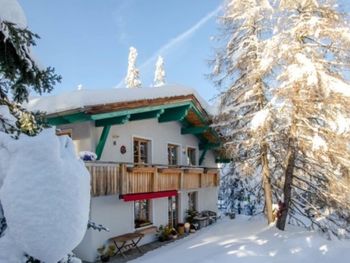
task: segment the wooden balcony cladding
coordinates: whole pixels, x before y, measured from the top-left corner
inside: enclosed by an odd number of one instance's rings
[[[119,192],[120,174],[120,168],[118,164],[108,165],[101,163],[86,163],[86,169],[90,172],[91,178],[91,195],[94,197],[98,196],[111,195],[117,194]]]
[[[86,166],[91,175],[91,193],[93,197],[107,195],[122,194],[120,195],[174,190],[203,188],[208,187],[215,187],[219,185],[219,173],[217,169],[196,168],[164,167],[145,166],[145,167],[130,166],[130,164],[108,163],[98,162],[87,162]]]

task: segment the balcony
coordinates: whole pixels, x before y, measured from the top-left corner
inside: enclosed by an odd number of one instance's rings
[[[143,193],[157,192],[175,190],[185,190],[198,188],[215,187],[219,186],[219,171],[215,168],[167,166],[157,165],[139,165],[124,163],[98,162],[85,162],[86,166],[91,175],[91,194],[93,197],[118,194],[121,195]]]

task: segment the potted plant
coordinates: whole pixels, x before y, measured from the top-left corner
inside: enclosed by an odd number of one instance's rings
[[[108,262],[110,258],[110,257],[106,252],[106,248],[103,244],[103,246],[97,249],[99,256],[98,255],[97,260],[101,260],[101,262]]]
[[[185,231],[185,224],[183,223],[179,223],[177,226],[179,236],[180,235],[184,235]]]
[[[98,260],[101,260],[101,262],[107,262],[111,259],[109,258],[115,255],[115,251],[116,249],[114,245],[109,245],[107,248],[104,244],[103,246],[97,249],[99,256],[98,255]]]

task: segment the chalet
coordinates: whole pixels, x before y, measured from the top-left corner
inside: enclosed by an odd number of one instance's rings
[[[93,90],[78,90],[54,96],[32,98],[28,104],[28,109],[48,112],[48,122],[57,127],[58,133],[71,136],[78,152],[85,151],[95,152],[98,160],[85,163],[91,174],[91,204],[90,219],[109,228],[110,232],[88,230],[83,240],[75,251],[82,259],[92,262],[96,259],[98,249],[111,237],[135,231],[153,232],[148,230],[160,225],[175,225],[184,221],[188,209],[217,211],[218,182],[219,178],[215,157],[215,149],[221,145],[218,136],[209,126],[211,109],[194,90],[178,86],[165,86],[154,88]],[[155,238],[154,233],[145,236],[141,242],[150,242]]]

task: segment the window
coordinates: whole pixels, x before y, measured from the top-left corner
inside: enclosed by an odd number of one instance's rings
[[[178,163],[178,147],[177,145],[169,144],[168,145],[168,164],[171,165],[177,165]]]
[[[150,141],[148,140],[136,138],[134,140],[134,163],[149,163],[150,160],[149,159]]]
[[[175,228],[178,222],[178,218],[177,214],[178,208],[177,210],[178,205],[178,201],[177,196],[172,196],[168,198],[168,222],[169,226],[170,226]]]
[[[134,202],[134,218],[135,228],[138,228],[153,224],[151,222],[150,215],[151,213],[150,200],[140,200]]]
[[[197,210],[197,192],[189,192],[188,195],[188,210]]]
[[[187,149],[187,153],[188,165],[196,165],[196,149],[194,148],[188,147]]]

